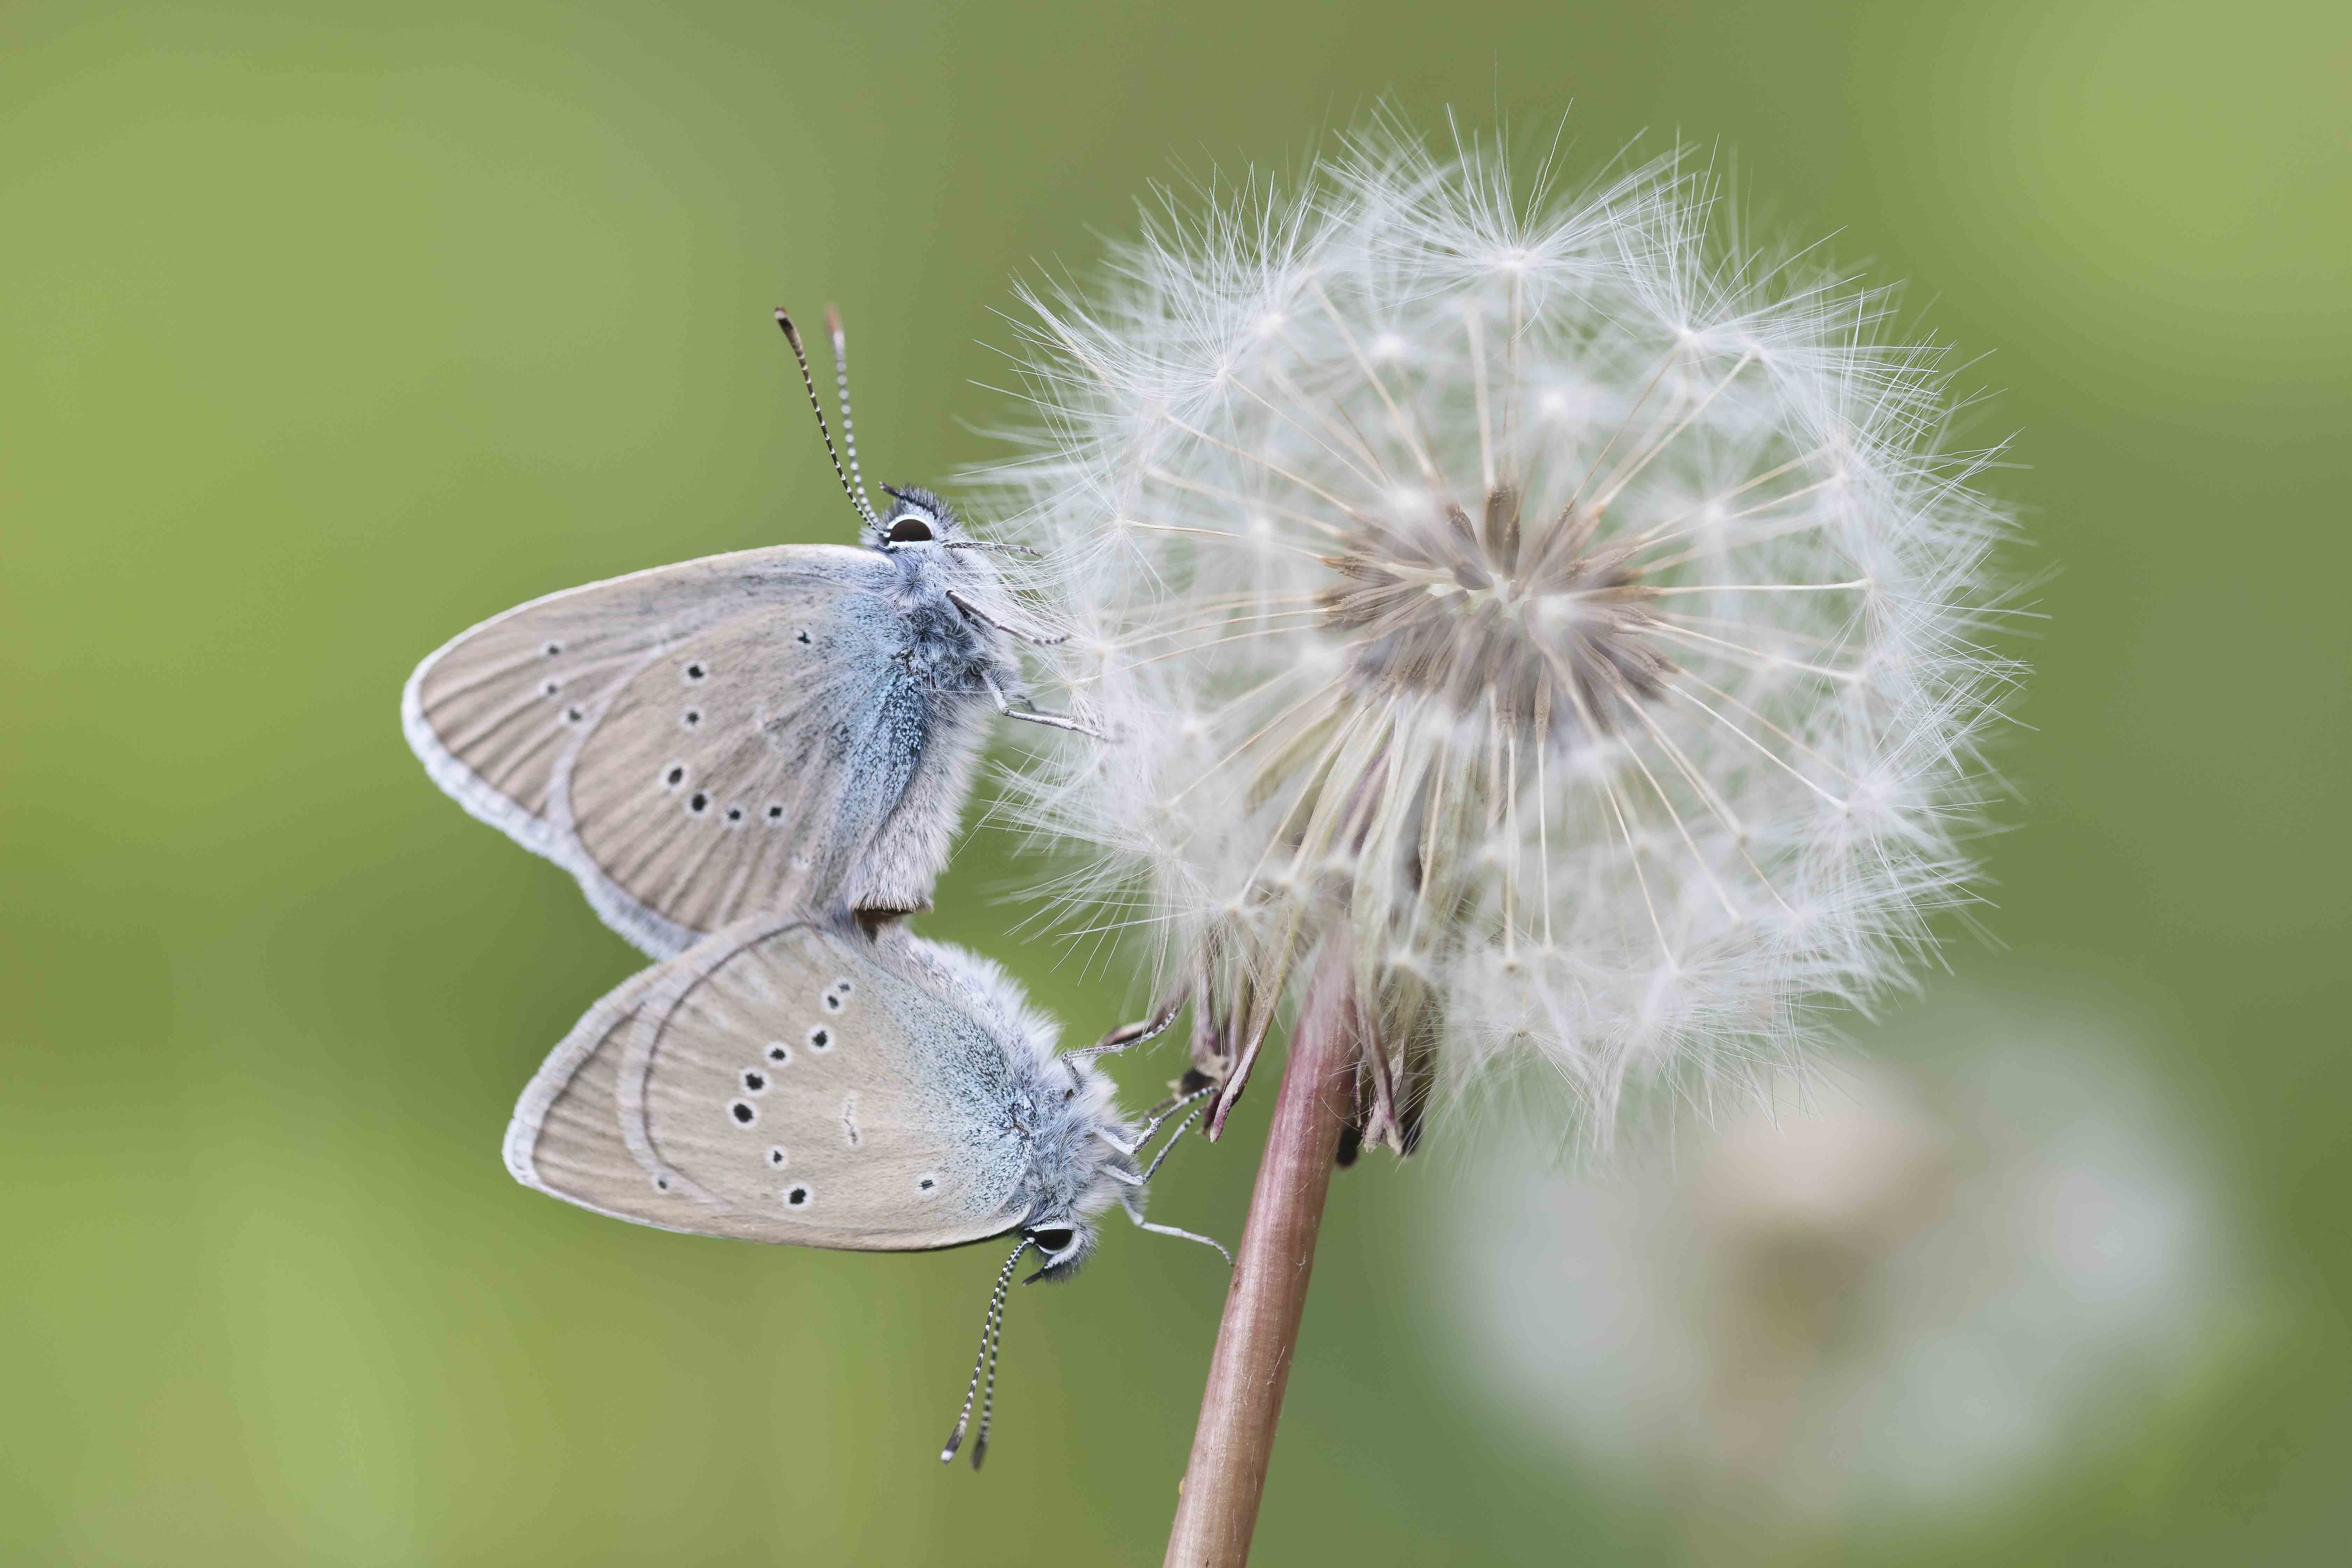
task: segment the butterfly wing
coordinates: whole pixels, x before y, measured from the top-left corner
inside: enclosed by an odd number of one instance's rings
[[[661,973],[657,967],[641,971],[597,1002],[554,1049],[520,1099],[502,1151],[509,1171],[518,1181],[607,1215],[677,1230],[694,1231],[691,1209],[666,1197],[657,1187],[649,1148],[633,1149],[617,1112],[617,1079],[629,1031],[636,1021],[644,997]]]
[[[429,775],[468,811],[537,852],[565,863],[569,848],[549,809],[557,767],[588,729],[614,688],[658,648],[783,591],[851,580],[868,568],[869,552],[837,546],[788,545],[699,559],[567,590],[524,604],[465,632],[422,661],[403,693],[403,730]]]
[[[419,666],[404,693],[404,729],[429,774],[470,812],[572,871],[604,920],[650,956],[667,958],[736,916],[761,909],[907,910],[926,907],[968,789],[979,736],[977,701],[915,677],[905,661],[906,614],[889,596],[894,568],[873,551],[794,544],[686,563],[535,600],[460,636]]]
[[[879,588],[827,585],[793,592],[675,642],[621,679],[558,775],[555,802],[579,853],[573,868],[604,919],[656,957],[757,910],[916,909],[926,906],[968,788],[979,731],[971,696],[941,690],[908,668],[906,613]]]
[[[939,1247],[1003,1233],[1026,1217],[1034,1107],[1013,1062],[1029,1046],[1010,1036],[1013,1023],[964,988],[936,950],[899,930],[874,937],[796,917],[760,917],[736,924],[634,979],[597,1004],[551,1056],[520,1100],[507,1139],[507,1164],[520,1182],[600,1212],[676,1231],[867,1251]]]

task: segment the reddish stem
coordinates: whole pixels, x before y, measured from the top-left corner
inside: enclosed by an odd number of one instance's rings
[[[1328,960],[1318,971],[1293,1035],[1207,1380],[1202,1411],[1165,1557],[1166,1568],[1240,1568],[1246,1561],[1306,1300],[1317,1241],[1340,1133],[1352,1107],[1351,1073],[1358,1047],[1358,1022],[1346,963]]]

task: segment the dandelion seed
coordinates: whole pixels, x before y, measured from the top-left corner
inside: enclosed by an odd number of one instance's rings
[[[1950,448],[1940,352],[1885,342],[1888,298],[1736,247],[1713,179],[1674,156],[1579,190],[1516,193],[1503,163],[1475,144],[1442,156],[1385,125],[1283,194],[1261,183],[1151,221],[1097,295],[1038,295],[1031,372],[1047,419],[1026,456],[996,476],[1066,579],[1060,595],[1084,622],[1072,657],[1118,743],[1036,758],[1015,805],[1033,826],[1094,852],[1086,871],[1061,883],[1090,930],[1124,922],[1158,954],[1165,994],[1196,996],[1195,1066],[1223,1079],[1213,1135],[1318,950],[1344,950],[1374,1042],[1361,1073],[1363,1137],[1410,1150],[1431,1094],[1458,1103],[1513,1061],[1542,1061],[1578,1100],[1577,1136],[1601,1145],[1638,1091],[1756,1080],[1802,1051],[1830,1004],[1863,1004],[1899,982],[1935,909],[1966,899],[1965,833],[1990,789],[1979,742],[2014,673],[1973,638],[1998,605],[1988,565],[2008,518],[1969,484],[1990,456]]]

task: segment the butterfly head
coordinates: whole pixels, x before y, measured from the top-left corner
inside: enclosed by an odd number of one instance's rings
[[[1130,1153],[1135,1131],[1119,1117],[1110,1079],[1089,1064],[1061,1057],[1036,1088],[1034,1102],[1037,1136],[1033,1153],[1032,1207],[1022,1229],[1043,1263],[1034,1279],[1061,1279],[1072,1276],[1092,1253],[1100,1236],[1096,1220],[1142,1182]]]
[[[1044,1262],[1034,1278],[1064,1279],[1075,1273],[1091,1253],[1099,1235],[1092,1223],[1034,1225],[1024,1231]]]
[[[1150,1167],[1139,1169],[1137,1151],[1167,1116],[1198,1101],[1207,1090],[1196,1090],[1171,1101],[1140,1126],[1130,1124],[1118,1112],[1113,1084],[1084,1054],[1051,1056],[1050,1032],[1032,1031],[1043,1072],[1030,1079],[1019,1110],[1032,1135],[1028,1217],[1018,1226],[1019,1241],[999,1273],[961,1411],[940,1454],[943,1462],[953,1458],[963,1442],[978,1396],[981,1420],[971,1459],[977,1469],[985,1455],[992,1402],[994,1369],[1009,1286],[1024,1256],[1034,1249],[1043,1264],[1022,1283],[1071,1278],[1090,1256],[1099,1237],[1095,1218],[1115,1205],[1124,1208],[1139,1227],[1202,1242],[1223,1254],[1224,1248],[1204,1237],[1148,1222],[1143,1217],[1143,1195]]]
[[[911,486],[903,489],[886,485],[881,487],[892,504],[881,509],[867,532],[867,543],[887,554],[908,550],[963,548],[969,540],[952,510],[935,494]]]

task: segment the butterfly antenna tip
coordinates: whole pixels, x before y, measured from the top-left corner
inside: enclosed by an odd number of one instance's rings
[[[777,323],[787,340],[797,363],[824,446],[844,491],[867,525],[878,528],[878,520],[859,489],[853,486],[831,436],[800,334],[787,310],[778,306],[773,312]]]

